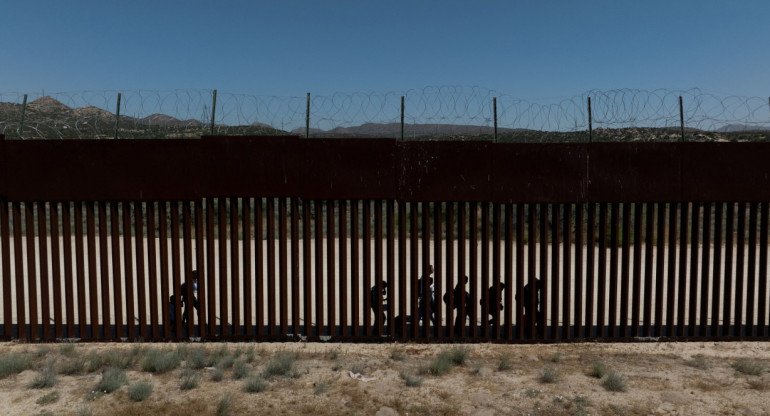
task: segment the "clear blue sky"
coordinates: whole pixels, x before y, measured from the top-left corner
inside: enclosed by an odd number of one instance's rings
[[[0,42],[3,57],[0,63],[0,92],[41,93],[89,90],[174,89],[217,89],[223,92],[288,96],[361,92],[399,92],[429,86],[478,86],[529,99],[570,96],[594,89],[700,88],[714,92],[764,97],[770,94],[770,1],[655,0],[547,1],[361,1],[306,1],[186,0],[76,1],[2,0],[3,32]]]

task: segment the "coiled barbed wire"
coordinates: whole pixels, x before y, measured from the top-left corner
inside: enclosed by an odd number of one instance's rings
[[[207,134],[226,135],[275,135],[296,134],[314,137],[401,137],[402,100],[405,138],[490,139],[497,124],[501,141],[584,141],[590,129],[595,140],[673,140],[677,138],[673,131],[680,127],[679,98],[683,103],[683,118],[689,140],[723,140],[764,139],[770,127],[770,99],[727,95],[695,89],[643,89],[591,90],[579,95],[545,100],[530,100],[480,87],[448,86],[430,86],[402,92],[360,92],[310,96],[309,114],[306,96],[273,96],[215,92],[211,90],[172,90],[92,91],[28,94],[26,106],[22,105],[24,93],[0,93],[0,133],[9,138],[36,139],[155,138],[192,138]],[[592,117],[589,124],[588,100],[590,96]],[[117,99],[121,95],[119,118]]]

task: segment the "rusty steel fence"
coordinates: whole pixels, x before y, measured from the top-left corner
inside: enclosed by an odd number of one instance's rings
[[[589,339],[624,340],[659,337],[675,339],[767,339],[769,330],[767,272],[770,187],[769,146],[763,143],[656,143],[499,144],[480,142],[398,142],[387,139],[300,139],[296,137],[205,137],[194,140],[60,141],[0,141],[0,289],[0,338],[39,341],[73,338],[92,341],[214,339],[253,340],[374,340],[552,342]],[[169,300],[180,295],[198,298],[197,308]],[[197,289],[184,284],[195,269],[199,276]]]

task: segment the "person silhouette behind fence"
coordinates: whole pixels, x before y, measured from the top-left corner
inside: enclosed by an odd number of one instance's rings
[[[189,280],[192,284],[192,302],[188,297],[188,283],[187,281],[181,284],[179,293],[172,295],[169,299],[169,313],[172,332],[175,332],[176,324],[176,317],[175,313],[176,309],[176,299],[181,297],[182,317],[182,322],[183,328],[187,327],[189,313],[188,312],[188,306],[192,305],[196,311],[199,309],[199,302],[196,296],[196,293],[198,289],[198,274],[197,270],[192,270]]]
[[[453,304],[453,308],[458,310],[454,323],[454,335],[460,337],[462,334],[460,330],[460,326],[461,322],[464,322],[466,317],[470,318],[470,294],[465,290],[465,286],[469,281],[468,275],[464,277],[464,283],[458,282],[452,293]],[[446,292],[443,297],[444,304],[449,304],[449,292]],[[460,310],[462,304],[465,310],[464,316],[461,317]]]
[[[500,311],[504,310],[504,306],[502,300],[502,292],[506,287],[505,283],[499,283],[499,287],[500,289],[499,293],[495,290],[495,285],[490,286],[487,292],[482,294],[480,304],[483,308],[484,303],[488,300],[488,309],[490,317],[489,321],[489,325],[493,326],[497,324],[494,313],[496,306]]]
[[[434,284],[434,280],[432,276],[434,272],[433,266],[429,264],[427,277],[429,288],[429,299],[427,299],[428,305],[428,310],[431,322],[435,325],[435,311]],[[426,302],[424,288],[426,276],[422,276],[418,281],[418,317],[419,321],[422,321],[424,314],[424,303]]]
[[[378,333],[379,323],[382,322],[383,326],[386,321],[386,313],[388,312],[387,295],[387,290],[388,286],[387,282],[383,280],[381,283],[381,288],[382,290],[381,295],[378,295],[376,283],[371,289],[370,298],[370,306],[375,316],[375,318],[373,326],[375,333]],[[380,302],[382,302],[382,310],[380,314],[378,314],[377,309]]]
[[[523,299],[521,299],[518,292],[515,298],[516,302],[522,302],[524,310],[523,320],[525,333],[528,337],[532,337],[538,329],[542,328],[544,321],[543,311],[540,309],[542,292],[542,283],[539,278],[535,278],[535,293],[534,306],[532,303],[532,282],[528,283],[523,288]],[[533,323],[533,315],[535,315],[535,319]]]

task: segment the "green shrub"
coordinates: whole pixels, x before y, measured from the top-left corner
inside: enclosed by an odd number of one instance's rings
[[[102,377],[96,388],[99,392],[110,393],[118,389],[122,386],[128,383],[128,380],[124,369],[112,367],[106,367],[103,372]]]
[[[738,360],[731,365],[737,371],[744,374],[749,375],[758,376],[762,374],[765,370],[765,365],[760,361],[752,359],[744,358]]]
[[[200,377],[197,371],[189,368],[184,368],[180,375],[180,390],[190,390],[198,387],[200,381]]]
[[[232,413],[233,401],[233,396],[231,392],[227,392],[219,402],[217,406],[216,416],[228,416]]]
[[[107,350],[102,356],[104,365],[123,369],[127,369],[134,364],[135,354],[130,353],[126,354],[124,351],[114,350]]]
[[[450,349],[448,353],[451,360],[454,365],[464,365],[469,355],[470,351],[470,347],[461,347],[457,346]]]
[[[229,354],[219,358],[217,362],[216,366],[223,369],[224,370],[231,368],[236,360],[234,355]]]
[[[207,362],[206,352],[204,348],[198,347],[199,348],[192,349],[187,356],[186,365],[191,368],[199,370],[205,367]]]
[[[60,395],[58,391],[53,391],[36,400],[36,404],[43,405],[50,404],[55,402],[59,400],[60,396]]]
[[[602,361],[597,361],[592,364],[592,366],[588,374],[592,377],[601,379],[610,372],[610,368]]]
[[[59,345],[59,353],[64,356],[69,357],[73,356],[74,355],[75,349],[75,344],[70,342],[64,342]]]
[[[244,361],[239,359],[235,363],[233,366],[233,379],[238,380],[245,378],[250,374],[251,370],[251,366]]]
[[[555,383],[559,380],[560,376],[559,372],[553,366],[547,365],[549,366],[544,367],[540,375],[540,381],[543,383]]]
[[[144,371],[160,374],[170,371],[178,367],[181,361],[180,355],[175,351],[163,351],[156,349],[149,350],[141,360],[141,366]]]
[[[446,351],[441,353],[431,361],[428,367],[428,373],[432,375],[438,376],[442,376],[450,371],[453,365],[453,361],[449,353],[448,354]]]
[[[622,392],[626,390],[626,386],[624,377],[621,374],[614,371],[609,371],[606,375],[603,380],[603,384],[606,390],[611,391],[618,392]]]
[[[266,363],[263,373],[263,378],[269,378],[275,376],[282,376],[286,375],[291,371],[296,358],[296,354],[288,352],[279,352]]]
[[[30,368],[32,360],[28,354],[16,353],[10,353],[0,356],[0,379],[6,378],[12,375],[18,374]]]
[[[64,360],[59,369],[59,373],[66,375],[73,375],[78,374],[82,372],[85,366],[86,360],[84,357],[76,356]]]
[[[244,383],[244,391],[250,393],[258,393],[266,390],[268,386],[268,382],[260,375],[253,375],[247,379]]]
[[[149,382],[140,381],[130,384],[128,387],[128,394],[131,399],[136,402],[140,402],[142,401],[151,395],[153,389],[153,385]]]
[[[399,377],[404,380],[407,387],[417,387],[421,386],[424,380],[422,377],[408,373],[405,371],[400,371]]]
[[[224,370],[220,368],[216,367],[211,373],[211,377],[212,381],[217,382],[218,382],[222,381],[224,374]]]
[[[29,387],[39,389],[51,387],[55,385],[57,381],[57,374],[55,366],[55,358],[48,358],[44,366],[33,379]]]
[[[501,357],[498,367],[498,371],[508,371],[513,369],[513,363],[509,355],[505,354]]]

